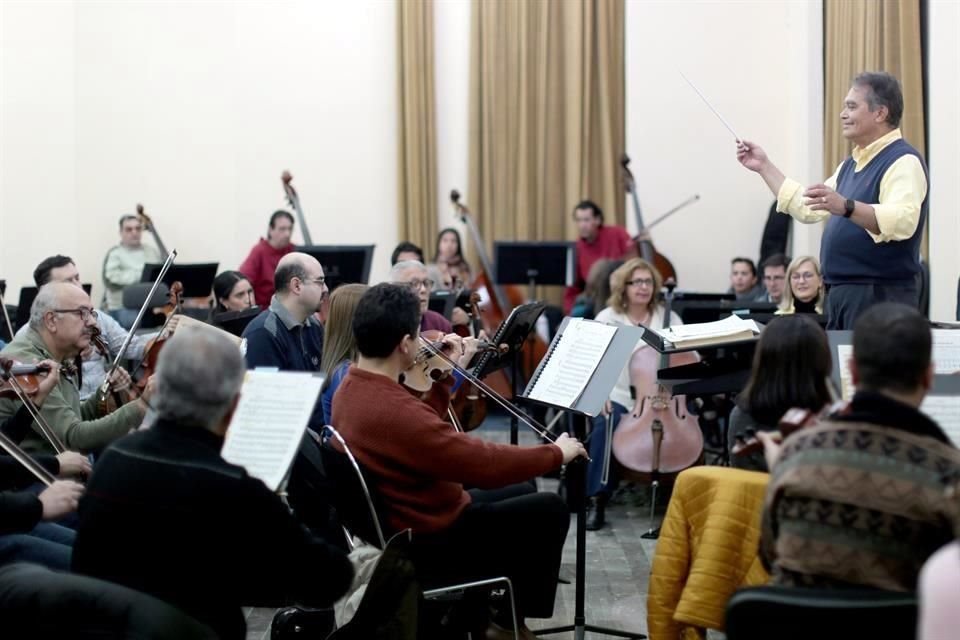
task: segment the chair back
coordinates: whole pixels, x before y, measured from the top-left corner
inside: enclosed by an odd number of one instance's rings
[[[824,640],[874,637],[909,640],[915,637],[917,620],[917,598],[914,594],[865,589],[823,589],[771,586],[740,589],[729,600],[726,610],[725,634],[728,640],[796,640],[813,638]]]
[[[364,472],[343,437],[329,424],[326,428],[343,448],[342,453],[334,448],[331,441],[327,441],[321,448],[321,452],[324,468],[333,486],[332,492],[334,507],[342,524],[355,535],[380,549],[386,549],[386,540],[380,516],[382,504],[380,499],[367,481]]]

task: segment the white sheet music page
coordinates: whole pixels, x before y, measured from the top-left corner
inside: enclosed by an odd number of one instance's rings
[[[271,491],[278,490],[293,460],[320,393],[323,377],[300,372],[254,370],[246,373],[238,406],[230,424],[221,454],[226,461],[244,467],[251,476],[262,480]]]
[[[954,445],[960,447],[960,396],[948,395],[932,395],[928,394],[919,409],[940,426]]]
[[[532,399],[558,406],[572,408],[581,395],[603,357],[616,332],[616,327],[592,321],[576,318],[569,321],[555,349],[544,366],[529,396]]]
[[[960,370],[960,330],[944,329],[932,329],[932,358],[934,362],[936,374],[952,374]]]
[[[851,401],[855,390],[849,365],[853,355],[852,345],[846,344],[841,344],[837,346],[837,357],[836,361],[838,364],[840,376],[841,396],[844,401]]]

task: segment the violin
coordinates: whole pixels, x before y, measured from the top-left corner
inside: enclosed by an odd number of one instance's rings
[[[641,348],[634,352],[629,364],[631,384],[641,400],[639,413],[626,413],[618,424],[612,440],[612,453],[628,474],[657,482],[667,476],[674,475],[698,462],[703,452],[703,437],[697,417],[688,410],[685,395],[671,395],[671,391],[658,382],[658,369],[693,363],[699,360],[694,351],[660,356],[651,348]],[[673,282],[666,285],[663,328],[670,328]]]
[[[140,396],[130,387],[118,390],[111,386],[110,392],[107,396],[101,399],[98,394],[98,408],[101,415],[107,415],[127,403],[135,400]],[[105,360],[109,362],[110,356],[108,345],[103,338],[99,327],[95,325],[91,329],[91,343],[98,352]]]
[[[15,398],[22,402],[36,423],[41,434],[48,442],[58,455],[66,451],[66,447],[44,418],[30,397],[39,391],[39,379],[38,374],[50,370],[48,365],[42,364],[22,364],[8,358],[0,358],[0,397]],[[7,449],[13,456],[14,453]]]
[[[457,391],[451,403],[451,408],[462,430],[469,432],[479,427],[486,417],[487,413],[487,406],[486,397],[476,385],[465,382]],[[480,297],[479,293],[475,291],[470,294],[471,321],[470,326],[472,337],[478,337],[482,332],[479,307]]]
[[[135,369],[134,373],[142,369],[143,374],[136,384],[141,393],[146,386],[148,380],[155,372],[161,350],[169,338],[165,331],[172,317],[181,311],[183,286],[181,282],[176,281],[171,284],[168,296],[168,303],[163,307],[155,308],[154,312],[164,315],[165,319],[158,336],[149,341],[145,347],[143,356]]]
[[[636,188],[635,178],[629,168],[630,159],[627,154],[623,154],[620,162],[623,174],[624,185],[626,192],[630,194],[638,230],[638,235],[635,239],[636,245],[636,254],[649,263],[655,266],[662,276],[665,282],[670,280],[677,281],[677,276],[674,266],[667,257],[657,252],[651,239],[641,239],[646,229],[644,223]]]
[[[143,229],[150,232],[161,254],[166,254],[168,253],[160,237],[152,218],[145,213],[144,206],[139,203],[136,206],[137,216],[141,223]]]

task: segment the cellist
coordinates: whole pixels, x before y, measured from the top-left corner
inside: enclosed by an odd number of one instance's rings
[[[607,307],[598,313],[595,320],[599,322],[637,326],[663,327],[663,306],[658,297],[663,285],[662,277],[655,267],[641,258],[635,258],[628,261],[611,274],[611,295],[607,302]],[[605,507],[617,484],[614,466],[610,465],[608,481],[603,483],[603,463],[607,448],[611,444],[607,441],[606,422],[611,413],[614,428],[628,410],[638,414],[642,398],[631,390],[629,360],[617,380],[603,414],[594,418],[590,438],[590,453],[591,461],[588,467],[587,494],[590,500],[587,524],[587,530],[598,530],[605,524]],[[683,323],[676,313],[671,312],[671,325],[678,325]],[[642,340],[637,343],[634,351],[651,348]]]
[[[593,264],[600,259],[620,259],[635,250],[635,244],[625,228],[615,225],[604,225],[604,212],[597,204],[589,200],[584,200],[576,205],[573,212],[573,217],[577,227],[578,237],[576,244],[577,261],[574,285],[567,287],[564,300],[564,313],[569,316],[576,298],[584,289],[587,277]]]

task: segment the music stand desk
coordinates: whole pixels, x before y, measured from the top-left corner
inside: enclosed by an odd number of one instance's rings
[[[217,274],[219,262],[203,263],[172,264],[162,281],[169,286],[178,281],[183,285],[182,297],[187,298],[206,298],[211,295],[213,282]],[[148,283],[154,282],[161,271],[163,264],[149,263],[144,265],[141,277],[141,282]]]
[[[342,284],[361,283],[368,284],[373,253],[376,245],[370,245],[313,245],[297,246],[296,251],[308,254],[318,260],[323,268],[328,289],[332,291]]]

